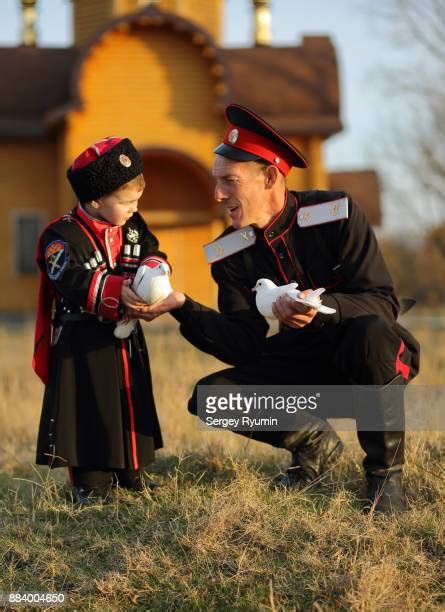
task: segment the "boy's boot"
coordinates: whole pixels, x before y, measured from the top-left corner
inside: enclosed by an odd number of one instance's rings
[[[83,468],[70,467],[70,476],[74,497],[76,502],[83,505],[91,505],[101,503],[106,503],[109,501],[112,481],[112,473],[108,470],[91,470]]]
[[[128,489],[137,492],[143,492],[145,488],[150,490],[154,490],[160,486],[157,482],[145,476],[143,471],[139,470],[125,469],[119,469],[113,471],[113,485]]]

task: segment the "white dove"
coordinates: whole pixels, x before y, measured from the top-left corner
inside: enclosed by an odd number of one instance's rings
[[[277,320],[272,310],[273,303],[282,295],[287,295],[296,301],[315,309],[324,314],[334,314],[337,310],[323,305],[319,296],[326,290],[323,287],[315,290],[305,290],[311,292],[309,296],[305,298],[299,297],[301,292],[297,291],[298,284],[294,282],[283,286],[277,286],[274,282],[269,279],[262,278],[258,280],[252,291],[256,291],[256,305],[259,311],[264,317],[275,320]]]
[[[153,304],[166,298],[172,291],[169,278],[170,274],[170,269],[167,263],[163,262],[159,262],[159,264],[154,267],[143,265],[138,268],[132,284],[132,290],[144,301],[148,304]],[[135,318],[127,321],[124,320],[117,323],[114,333],[115,337],[122,339],[128,337],[136,325],[137,321]]]

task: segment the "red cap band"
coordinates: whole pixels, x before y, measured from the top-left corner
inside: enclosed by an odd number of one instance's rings
[[[256,133],[235,125],[230,125],[224,139],[224,144],[247,152],[266,160],[276,167],[286,176],[289,172],[293,164],[293,159],[289,152],[278,144]]]

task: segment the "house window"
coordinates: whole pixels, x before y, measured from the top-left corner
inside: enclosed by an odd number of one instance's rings
[[[13,266],[17,274],[35,274],[38,270],[35,260],[36,245],[38,238],[44,227],[46,219],[46,215],[44,211],[36,210],[14,210],[12,213],[13,241],[12,245],[13,253]]]

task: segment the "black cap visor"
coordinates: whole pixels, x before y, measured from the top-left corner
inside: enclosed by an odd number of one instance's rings
[[[264,159],[250,153],[240,149],[231,146],[223,143],[214,149],[214,153],[233,160],[238,161],[258,161]]]

